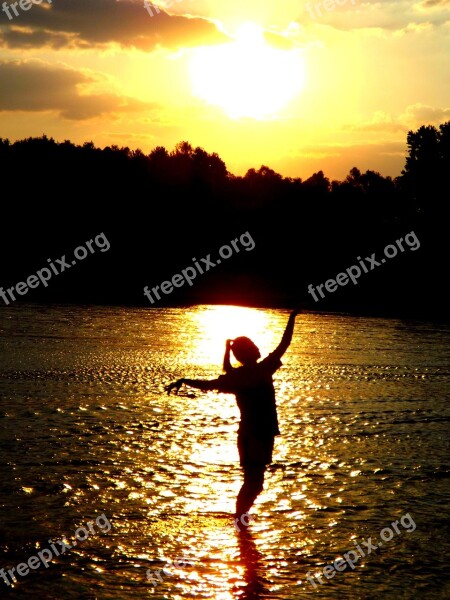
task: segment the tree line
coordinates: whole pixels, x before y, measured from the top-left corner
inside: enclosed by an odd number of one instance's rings
[[[289,306],[299,302],[311,309],[406,315],[445,316],[448,298],[444,282],[448,262],[447,206],[449,195],[450,151],[450,121],[437,127],[425,126],[408,133],[404,170],[395,179],[370,170],[363,173],[355,166],[343,181],[331,180],[320,170],[306,179],[285,177],[265,165],[239,176],[231,174],[220,156],[182,141],[171,151],[159,145],[148,154],[126,147],[110,146],[100,149],[91,142],[79,145],[42,136],[13,142],[0,138],[0,172],[2,183],[3,232],[0,238],[2,261],[0,285],[12,285],[44,265],[47,258],[57,257],[103,231],[111,244],[111,250],[70,272],[47,288],[34,291],[29,301],[148,305],[142,288],[169,279],[196,256],[205,256],[248,230],[257,244],[254,251],[241,253],[196,281],[195,286],[178,290],[166,301],[178,305],[201,302],[237,303],[267,306]],[[356,257],[383,251],[384,246],[414,230],[421,243],[420,251],[405,253],[359,281],[357,286],[347,286],[317,303],[307,293],[307,285],[323,282],[355,263]]]

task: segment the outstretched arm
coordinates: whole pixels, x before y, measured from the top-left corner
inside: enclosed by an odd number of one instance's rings
[[[185,384],[203,391],[209,391],[215,389],[217,384],[217,380],[201,380],[187,379],[183,378],[172,383],[165,388],[169,396],[173,389],[175,389],[177,395],[181,385]]]
[[[227,338],[226,343],[226,347],[223,362],[223,371],[226,373],[230,373],[233,369],[233,368],[230,361],[230,357],[231,343],[234,341]]]
[[[279,359],[283,356],[290,344],[292,339],[295,323],[295,319],[297,315],[300,311],[300,309],[295,309],[289,316],[288,322],[280,343],[272,354]]]

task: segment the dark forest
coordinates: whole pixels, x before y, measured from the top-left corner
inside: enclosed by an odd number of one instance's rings
[[[7,289],[47,265],[47,260],[71,254],[75,248],[103,231],[111,246],[107,253],[98,253],[52,280],[48,286],[30,290],[20,301],[54,303],[90,303],[151,306],[143,293],[144,286],[154,287],[191,264],[193,257],[214,256],[222,245],[248,231],[257,245],[251,252],[241,251],[197,279],[194,285],[175,290],[157,306],[199,303],[231,303],[258,306],[290,307],[299,304],[307,309],[410,317],[445,318],[449,301],[446,282],[449,239],[448,218],[450,159],[450,121],[438,127],[424,126],[408,134],[404,170],[395,180],[370,170],[363,173],[354,166],[344,181],[330,181],[322,170],[307,179],[286,178],[266,166],[250,170],[242,177],[231,174],[220,157],[182,141],[171,151],[158,146],[147,155],[140,151],[115,146],[98,149],[90,142],[80,146],[67,141],[59,143],[45,136],[17,141],[0,140],[0,170],[2,181],[3,226],[1,239],[2,261],[0,285]],[[315,302],[307,290],[309,283],[315,287],[357,263],[356,257],[383,255],[383,248],[413,230],[420,241],[420,250],[403,252],[358,280]]]

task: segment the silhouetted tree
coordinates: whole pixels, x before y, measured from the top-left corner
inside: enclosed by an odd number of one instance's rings
[[[437,212],[441,212],[447,202],[449,187],[448,175],[450,166],[450,157],[449,153],[450,141],[450,121],[437,128],[430,126],[422,126],[416,132],[410,131],[407,136],[408,154],[405,167],[399,180],[401,186],[408,196],[414,203],[417,210],[426,214],[429,219]]]

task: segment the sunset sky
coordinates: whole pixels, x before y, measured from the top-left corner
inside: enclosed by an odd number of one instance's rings
[[[143,0],[45,0],[30,6],[27,0],[16,6],[17,16],[8,0],[0,14],[0,136],[13,140],[45,133],[59,141],[92,142],[101,147],[113,144],[149,151],[160,144],[171,150],[182,139],[222,156],[231,172],[241,174],[265,164],[287,176],[307,177],[321,168],[330,178],[344,178],[352,166],[380,171],[384,175],[398,176],[404,165],[407,132],[423,124],[439,124],[450,119],[450,0],[364,2],[357,0],[328,0],[324,2],[241,0],[186,0],[155,2],[146,10]]]

